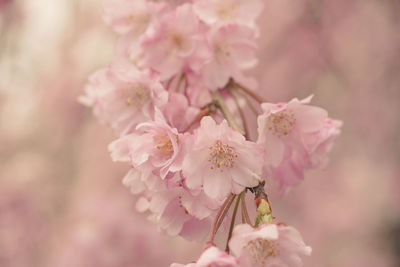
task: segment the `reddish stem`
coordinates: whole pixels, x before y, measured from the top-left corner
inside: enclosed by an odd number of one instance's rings
[[[251,225],[252,225],[247,209],[246,203],[245,200],[245,195],[244,195],[241,200],[241,206],[245,219],[246,223],[250,224]]]
[[[217,233],[220,223],[218,222],[222,221],[226,214],[224,211],[229,208],[235,197],[236,196],[232,194],[230,195],[229,195],[220,208],[214,220],[212,230],[211,228],[210,236],[208,240],[208,242],[206,242],[206,246],[212,245],[215,237],[216,232]]]
[[[199,111],[199,112],[192,122],[182,131],[185,132],[186,132],[197,123],[200,122],[203,117],[215,113],[215,110],[214,103],[210,103]]]
[[[234,101],[239,113],[239,115],[241,119],[244,130],[244,135],[247,140],[248,140],[248,134],[249,132],[245,115],[241,107],[240,106],[236,96],[235,96],[231,90],[227,90],[228,94],[232,97],[233,101]]]
[[[253,91],[237,82],[233,80],[231,80],[232,84],[237,88],[241,90],[254,99],[259,103],[262,103],[267,101],[262,98],[264,97],[262,97]]]
[[[230,226],[227,240],[225,252],[229,253],[229,242],[231,238],[233,230],[235,223],[235,221],[240,200],[243,194],[243,191],[238,197],[236,201],[235,207],[234,208],[232,217]]]

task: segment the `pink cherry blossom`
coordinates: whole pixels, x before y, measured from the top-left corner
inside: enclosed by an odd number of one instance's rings
[[[278,181],[282,191],[291,186],[297,185],[303,178],[304,170],[312,168],[323,167],[327,160],[327,154],[331,148],[333,140],[339,135],[340,131],[341,122],[329,119],[326,111],[321,108],[308,105],[312,97],[311,96],[303,100],[294,99],[287,103],[272,104],[268,103],[262,103],[263,114],[258,117],[258,139],[257,143],[263,146],[266,152],[266,163],[265,168],[268,174]]]
[[[225,252],[220,250],[216,247],[215,246],[211,246],[202,253],[199,259],[196,263],[192,263],[185,265],[173,263],[170,267],[224,267],[239,267],[238,263],[234,257],[229,255]]]
[[[197,107],[202,107],[206,105],[212,101],[212,97],[210,92],[208,88],[203,79],[202,75],[193,73],[189,73],[191,74],[186,76],[188,80],[188,87],[186,91],[186,93],[187,97],[190,102],[191,105]]]
[[[254,22],[261,12],[263,8],[263,0],[194,0],[194,9],[196,13],[205,23],[212,24],[218,22],[232,22],[239,23],[251,26],[254,26]]]
[[[342,121],[338,120],[334,120],[329,118],[325,118],[324,125],[321,131],[317,132],[315,137],[310,137],[310,143],[305,140],[305,144],[310,155],[309,160],[308,166],[313,167],[323,168],[327,165],[328,161],[327,155],[332,148],[334,139],[340,135],[341,131]]]
[[[153,173],[157,173],[164,180],[169,172],[174,173],[181,170],[184,155],[183,146],[185,136],[179,133],[175,128],[171,128],[166,122],[160,110],[156,109],[154,116],[155,120],[139,124],[136,128],[136,131],[113,142],[110,147],[114,160],[125,161],[127,157],[127,150],[132,165],[136,168],[140,170],[145,177]]]
[[[196,47],[203,37],[200,30],[200,24],[190,4],[184,4],[170,11],[162,16],[152,32],[152,33],[145,37],[141,44],[143,52],[143,60],[141,61],[141,65],[152,68],[160,73],[161,80],[163,80],[170,78],[181,71],[185,65],[188,58],[192,55],[196,48]]]
[[[144,0],[105,0],[104,3],[104,12],[103,17],[106,23],[114,29],[117,33],[124,34],[128,33],[132,34],[136,37],[145,32],[151,23],[152,17],[157,9],[161,9],[162,5],[154,3]]]
[[[150,212],[149,219],[157,224],[158,228],[169,235],[174,236],[178,235],[189,240],[203,240],[208,233],[211,225],[211,221],[222,203],[208,197],[200,190],[193,191],[186,188],[180,175],[176,174],[166,180],[162,180],[155,175],[151,175],[144,181],[142,181],[142,175],[138,169],[131,169],[124,178],[124,184],[130,188],[132,193],[141,195],[136,203],[137,210],[141,212]]]
[[[203,240],[208,233],[211,225],[211,221],[215,214],[220,204],[200,193],[196,196],[193,195],[181,186],[177,186],[159,191],[147,191],[142,201],[141,211],[149,210],[152,214],[149,218],[157,223],[159,229],[172,236],[180,235],[180,236],[189,240]]]
[[[303,266],[302,261],[300,256],[311,255],[311,248],[305,245],[299,233],[295,228],[281,224],[269,224],[254,228],[247,224],[242,224],[235,227],[229,246],[232,252],[237,258],[240,266],[245,267],[264,267],[268,266],[285,267],[299,267]]]
[[[260,178],[262,167],[264,161],[262,148],[256,144],[245,140],[244,136],[230,128],[225,120],[219,125],[210,117],[206,116],[201,121],[200,127],[195,133],[193,144],[185,157],[182,168],[183,174],[185,177],[187,186],[192,189],[203,187],[205,194],[212,198],[224,199],[230,192],[237,194],[241,192],[244,188],[256,186],[260,182]]]
[[[180,236],[189,240],[204,241],[208,234],[207,247],[198,260],[186,265],[172,263],[171,267],[265,266],[302,267],[301,256],[311,254],[311,248],[305,245],[299,233],[294,228],[281,224],[271,223],[254,228],[249,221],[255,210],[247,210],[245,193],[253,193],[256,201],[256,221],[269,222],[272,217],[267,193],[263,188],[263,178],[273,178],[279,185],[282,192],[302,182],[305,170],[324,167],[328,160],[327,154],[331,150],[334,139],[340,134],[341,122],[330,118],[325,110],[309,105],[311,97],[302,100],[294,99],[287,103],[261,103],[262,114],[258,116],[259,107],[251,104],[263,102],[256,89],[256,83],[244,72],[256,65],[255,48],[259,30],[255,22],[263,7],[263,0],[105,0],[104,19],[111,28],[119,34],[113,63],[108,67],[92,75],[86,88],[86,95],[80,98],[81,103],[92,106],[96,116],[117,131],[119,138],[109,145],[112,160],[127,163],[130,168],[122,181],[136,197],[136,209],[147,214],[149,219],[156,223],[159,230],[173,236]],[[236,227],[232,235],[230,227],[228,243],[232,256],[212,246],[222,225],[237,221],[242,211],[242,221],[248,223]],[[254,118],[257,118],[258,142],[251,141],[254,133]],[[248,118],[250,108],[256,116]]]
[[[255,50],[256,46],[255,39],[255,32],[249,27],[237,24],[229,24],[218,27],[214,27],[209,31],[208,40],[212,49],[213,54],[203,68],[203,74],[205,83],[211,90],[221,88],[227,84],[228,80],[241,70],[247,69],[253,67],[257,62],[255,55]]]
[[[144,72],[140,72],[136,67],[126,62],[119,61],[113,63],[109,68],[100,70],[96,72],[89,78],[89,82],[85,89],[86,95],[80,97],[80,101],[85,104],[93,107],[93,112],[100,120],[114,128],[119,133],[124,134],[137,124],[145,121],[151,118],[155,106],[162,106],[167,102],[168,94],[160,83]]]
[[[168,94],[170,95],[167,103],[162,110],[165,117],[169,124],[170,125],[175,128],[180,132],[183,132],[193,121],[196,117],[200,110],[195,107],[189,106],[188,99],[184,95],[177,93],[172,92]]]

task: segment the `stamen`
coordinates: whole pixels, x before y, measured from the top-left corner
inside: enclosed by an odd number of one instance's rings
[[[183,206],[182,201],[182,196],[180,196],[178,197],[179,205],[179,206],[185,210],[183,211],[187,214],[189,214],[188,210]]]
[[[216,1],[215,6],[216,4],[217,11],[217,15],[218,13],[219,17],[225,20],[233,19],[237,17],[238,15],[238,11],[239,5],[236,3],[228,3],[228,4],[221,1]]]
[[[229,168],[233,168],[235,159],[235,158],[239,157],[235,151],[234,147],[228,145],[223,143],[219,140],[217,140],[214,145],[209,148],[210,150],[210,156],[208,161],[212,164],[211,165],[210,169],[212,169],[218,168],[222,173],[223,171],[223,167]]]
[[[167,135],[160,135],[154,138],[154,142],[157,144],[156,147],[161,153],[161,156],[165,159],[167,159],[171,157],[173,153],[173,146],[171,141],[168,137]],[[178,141],[178,137],[176,137],[177,139]]]
[[[245,249],[247,249],[251,255],[253,264],[258,266],[259,263],[262,266],[264,266],[267,259],[271,257],[275,257],[279,255],[280,253],[278,241],[261,239],[260,238],[251,241],[245,245]]]
[[[286,135],[290,134],[295,124],[296,120],[294,113],[290,110],[283,110],[277,113],[273,114],[272,114],[268,117],[267,126],[269,131],[274,135],[278,137],[279,138]]]
[[[150,92],[148,88],[142,85],[135,85],[130,87],[123,90],[122,93],[125,100],[126,105],[129,106],[136,107],[134,108],[140,109],[148,102],[151,97]]]

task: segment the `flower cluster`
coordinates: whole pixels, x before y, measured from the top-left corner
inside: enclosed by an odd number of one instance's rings
[[[246,87],[253,82],[242,73],[257,63],[255,53],[258,30],[255,21],[263,6],[263,0],[214,0],[170,1],[132,0],[106,0],[104,10],[104,20],[119,36],[114,59],[109,66],[94,73],[90,78],[85,90],[86,94],[80,98],[81,102],[92,107],[95,115],[103,122],[114,129],[118,137],[109,147],[113,161],[128,162],[131,168],[122,181],[134,194],[138,194],[137,210],[149,212],[149,217],[157,223],[160,229],[171,235],[179,235],[191,240],[201,240],[210,232],[212,240],[233,201],[237,196],[236,212],[241,198],[243,216],[247,214],[243,195],[251,190],[259,200],[257,205],[258,217],[256,224],[259,228],[243,225],[236,228],[229,243],[235,257],[229,255],[213,246],[206,250],[195,266],[298,266],[300,262],[299,254],[310,254],[310,249],[303,244],[296,230],[282,225],[270,224],[273,218],[264,189],[265,180],[273,179],[278,182],[282,191],[300,183],[305,170],[325,165],[333,140],[340,132],[340,122],[329,118],[323,109],[309,105],[311,97],[302,100],[294,99],[287,103],[274,104],[265,102],[256,92]],[[258,138],[253,140],[249,136],[249,123],[243,111],[246,107],[256,112],[253,102],[259,102],[262,112],[257,115]]]
[[[204,251],[197,262],[186,265],[176,264],[172,264],[171,267],[239,267],[264,267],[268,266],[287,267],[302,267],[302,262],[300,256],[311,255],[311,248],[305,245],[298,231],[292,227],[281,224],[267,224],[257,228],[254,228],[247,224],[241,224],[236,226],[229,244],[230,249],[234,255],[229,255],[225,252],[219,250],[217,247],[213,246]]]

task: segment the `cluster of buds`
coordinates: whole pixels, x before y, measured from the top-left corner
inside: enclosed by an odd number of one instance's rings
[[[255,52],[258,29],[255,21],[263,6],[263,0],[183,0],[179,1],[131,0],[106,0],[104,11],[104,20],[119,35],[114,58],[108,67],[97,71],[91,76],[80,101],[92,107],[99,120],[113,128],[118,138],[109,145],[112,160],[126,162],[132,167],[122,181],[138,197],[137,210],[150,213],[149,218],[157,223],[160,230],[192,240],[203,240],[209,234],[208,247],[198,261],[187,266],[301,266],[300,255],[307,255],[312,250],[304,244],[298,232],[293,228],[280,223],[274,223],[270,204],[264,189],[266,181],[276,181],[282,192],[301,183],[305,170],[324,166],[335,137],[339,135],[341,122],[329,118],[325,110],[309,105],[311,97],[302,100],[294,99],[286,103],[266,103],[252,87],[256,87],[253,80],[242,73],[256,64]],[[218,249],[213,243],[214,237],[236,198],[226,248],[232,255]],[[247,212],[245,196],[249,191],[255,194],[257,216],[253,225]],[[244,113],[245,108],[253,111],[257,119],[258,138],[250,138],[251,123]],[[234,227],[236,214],[241,203],[243,224]]]

